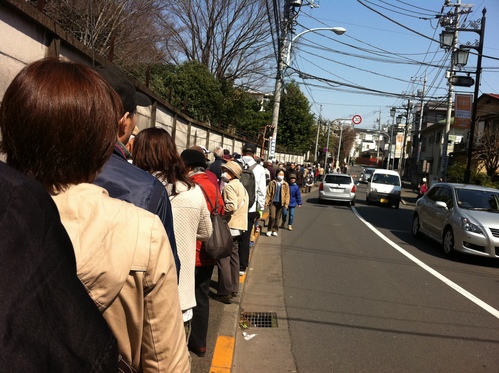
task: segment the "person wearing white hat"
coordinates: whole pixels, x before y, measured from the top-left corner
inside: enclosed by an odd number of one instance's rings
[[[225,215],[228,219],[228,223],[233,239],[233,247],[231,255],[225,258],[219,259],[217,263],[218,269],[218,285],[217,294],[212,295],[212,299],[228,304],[232,304],[232,298],[238,295],[239,287],[239,237],[243,231],[248,229],[247,221],[248,209],[248,194],[240,179],[242,171],[241,167],[236,161],[229,161],[221,166],[223,172],[222,177],[228,180],[223,191],[223,195],[225,206]]]

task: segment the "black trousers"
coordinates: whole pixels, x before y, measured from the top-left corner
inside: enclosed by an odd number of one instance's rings
[[[256,220],[259,216],[258,212],[248,212],[248,229],[239,236],[239,253],[240,267],[240,271],[246,271],[249,264],[250,244],[250,238],[252,230]]]
[[[214,265],[210,265],[206,266],[196,266],[195,271],[195,289],[196,305],[193,309],[193,316],[191,326],[191,332],[188,343],[189,349],[194,352],[205,352],[207,345],[207,337],[209,321],[209,297],[210,283],[213,271]]]

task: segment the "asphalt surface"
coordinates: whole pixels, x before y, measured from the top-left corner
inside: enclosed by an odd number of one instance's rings
[[[317,204],[317,188],[303,196],[306,206],[297,211],[294,231],[280,231],[279,237],[259,237],[251,255],[251,263],[240,289],[241,296],[230,306],[211,300],[209,350],[205,358],[193,358],[193,372],[419,372],[425,371],[446,372],[497,372],[499,364],[499,328],[497,320],[432,276],[391,248],[362,224],[349,207],[335,204]],[[497,264],[469,258],[450,262],[440,254],[439,246],[429,241],[416,241],[410,234],[410,221],[417,194],[408,183],[403,182],[401,209],[364,205],[365,186],[359,185],[356,210],[392,241],[429,263],[449,278],[499,309],[499,300],[496,296],[499,279]],[[243,315],[261,314],[267,319],[275,317],[277,324],[269,328],[251,324]],[[216,286],[216,269],[212,285]],[[352,243],[365,242],[365,246]],[[354,175],[358,168],[351,168]]]

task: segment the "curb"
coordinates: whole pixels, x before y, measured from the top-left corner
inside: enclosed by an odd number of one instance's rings
[[[211,365],[210,369],[210,373],[231,373],[235,350],[235,344],[236,334],[239,327],[240,312],[240,302],[226,305],[224,311],[224,317],[219,329],[219,334],[215,346]],[[240,284],[239,293],[241,297],[244,289],[244,284],[247,274],[240,276]],[[264,224],[260,224],[260,232],[254,234],[254,248],[262,230]],[[265,211],[259,220],[264,223],[268,217],[269,213]],[[250,263],[253,252],[253,250],[250,250]]]

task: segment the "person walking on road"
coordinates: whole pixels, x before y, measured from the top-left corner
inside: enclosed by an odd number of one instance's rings
[[[291,232],[294,218],[295,209],[298,205],[299,209],[302,205],[302,201],[300,192],[300,188],[296,182],[296,175],[292,174],[290,176],[289,192],[290,196],[289,205],[287,208],[283,207],[282,212],[282,227],[284,228],[289,212],[288,228]]]
[[[285,174],[284,170],[279,170],[277,174],[276,179],[272,181],[267,188],[266,201],[265,205],[269,207],[269,218],[267,236],[278,236],[279,226],[283,207],[286,208],[289,206],[290,199],[289,184],[284,180]]]

